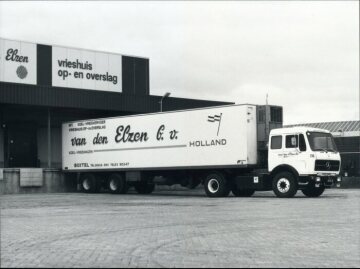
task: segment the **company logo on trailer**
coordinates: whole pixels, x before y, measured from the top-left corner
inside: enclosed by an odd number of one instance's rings
[[[213,122],[218,122],[218,124],[217,137],[219,134],[220,128],[222,116],[222,113],[219,114],[221,115],[208,116],[208,120],[206,121],[210,122],[215,123]]]
[[[219,146],[224,146],[227,144],[227,140],[225,139],[213,139],[211,140],[203,140],[191,141],[189,144],[190,147],[200,147]],[[220,115],[209,115],[207,119],[207,121],[213,123],[218,122],[217,135],[218,137],[219,135],[222,117],[222,113],[218,114]]]

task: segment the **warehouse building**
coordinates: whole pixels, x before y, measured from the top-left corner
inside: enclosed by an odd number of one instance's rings
[[[332,134],[334,138],[336,144],[341,156],[342,164],[342,175],[349,177],[360,177],[360,121],[339,121],[337,122],[333,122],[311,123],[303,124],[289,125],[286,127],[301,126],[305,126],[324,129],[329,130]]]
[[[150,67],[148,58],[129,56],[111,53],[9,40],[0,38],[0,189],[0,193],[35,191],[56,191],[62,186],[65,179],[61,172],[61,124],[66,121],[153,112],[171,110],[211,106],[225,104],[220,102],[179,98],[174,98],[167,95],[157,96],[150,94]],[[34,178],[40,176],[45,179],[39,182]],[[34,190],[34,186],[40,187]],[[21,187],[30,187],[26,189]]]

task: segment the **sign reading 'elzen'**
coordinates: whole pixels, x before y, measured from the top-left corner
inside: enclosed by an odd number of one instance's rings
[[[122,92],[122,56],[120,55],[100,52],[53,46],[52,49],[52,85],[59,87],[66,87],[86,89]]]
[[[37,70],[36,66],[37,62],[37,55],[36,44],[26,42],[14,41],[10,40],[0,39],[0,81],[29,84],[37,84]]]

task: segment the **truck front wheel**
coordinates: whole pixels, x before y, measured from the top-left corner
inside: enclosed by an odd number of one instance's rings
[[[303,194],[308,197],[318,197],[322,195],[325,189],[324,185],[317,188],[312,183],[311,185],[309,184],[303,191],[302,189]]]
[[[108,180],[108,187],[111,193],[118,194],[123,194],[127,193],[129,187],[125,179],[121,174],[117,173],[113,174],[111,174]]]
[[[82,175],[80,179],[80,185],[81,191],[85,192],[86,193],[94,193],[99,192],[100,188],[100,183],[96,176],[94,174],[90,173],[86,173]]]
[[[272,187],[274,192],[277,197],[282,198],[291,198],[295,196],[297,192],[298,188],[298,185],[295,177],[292,173],[288,172],[281,172],[275,176],[272,182]]]
[[[155,184],[151,184],[144,182],[140,182],[138,183],[134,186],[134,187],[136,191],[140,194],[151,194],[154,190],[155,188]]]
[[[212,173],[207,176],[205,180],[204,187],[206,193],[208,197],[224,197],[228,196],[230,192],[230,188],[228,183],[224,176],[225,175],[223,175],[219,173]]]

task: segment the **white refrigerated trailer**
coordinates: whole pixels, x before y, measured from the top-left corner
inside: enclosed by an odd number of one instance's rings
[[[177,184],[193,188],[202,183],[208,197],[225,197],[232,191],[235,196],[250,196],[257,190],[273,190],[278,197],[293,197],[299,188],[308,196],[312,197],[321,195],[326,187],[333,186],[339,182],[340,157],[330,133],[325,130],[307,128],[303,127],[269,130],[282,125],[282,108],[273,106],[260,106],[245,104],[138,115],[86,120],[64,123],[62,127],[62,155],[63,171],[70,173],[77,173],[80,186],[84,192],[96,192],[103,188],[107,188],[114,193],[126,193],[129,187],[134,187],[138,193],[147,194],[152,192],[156,184],[170,185]]]

